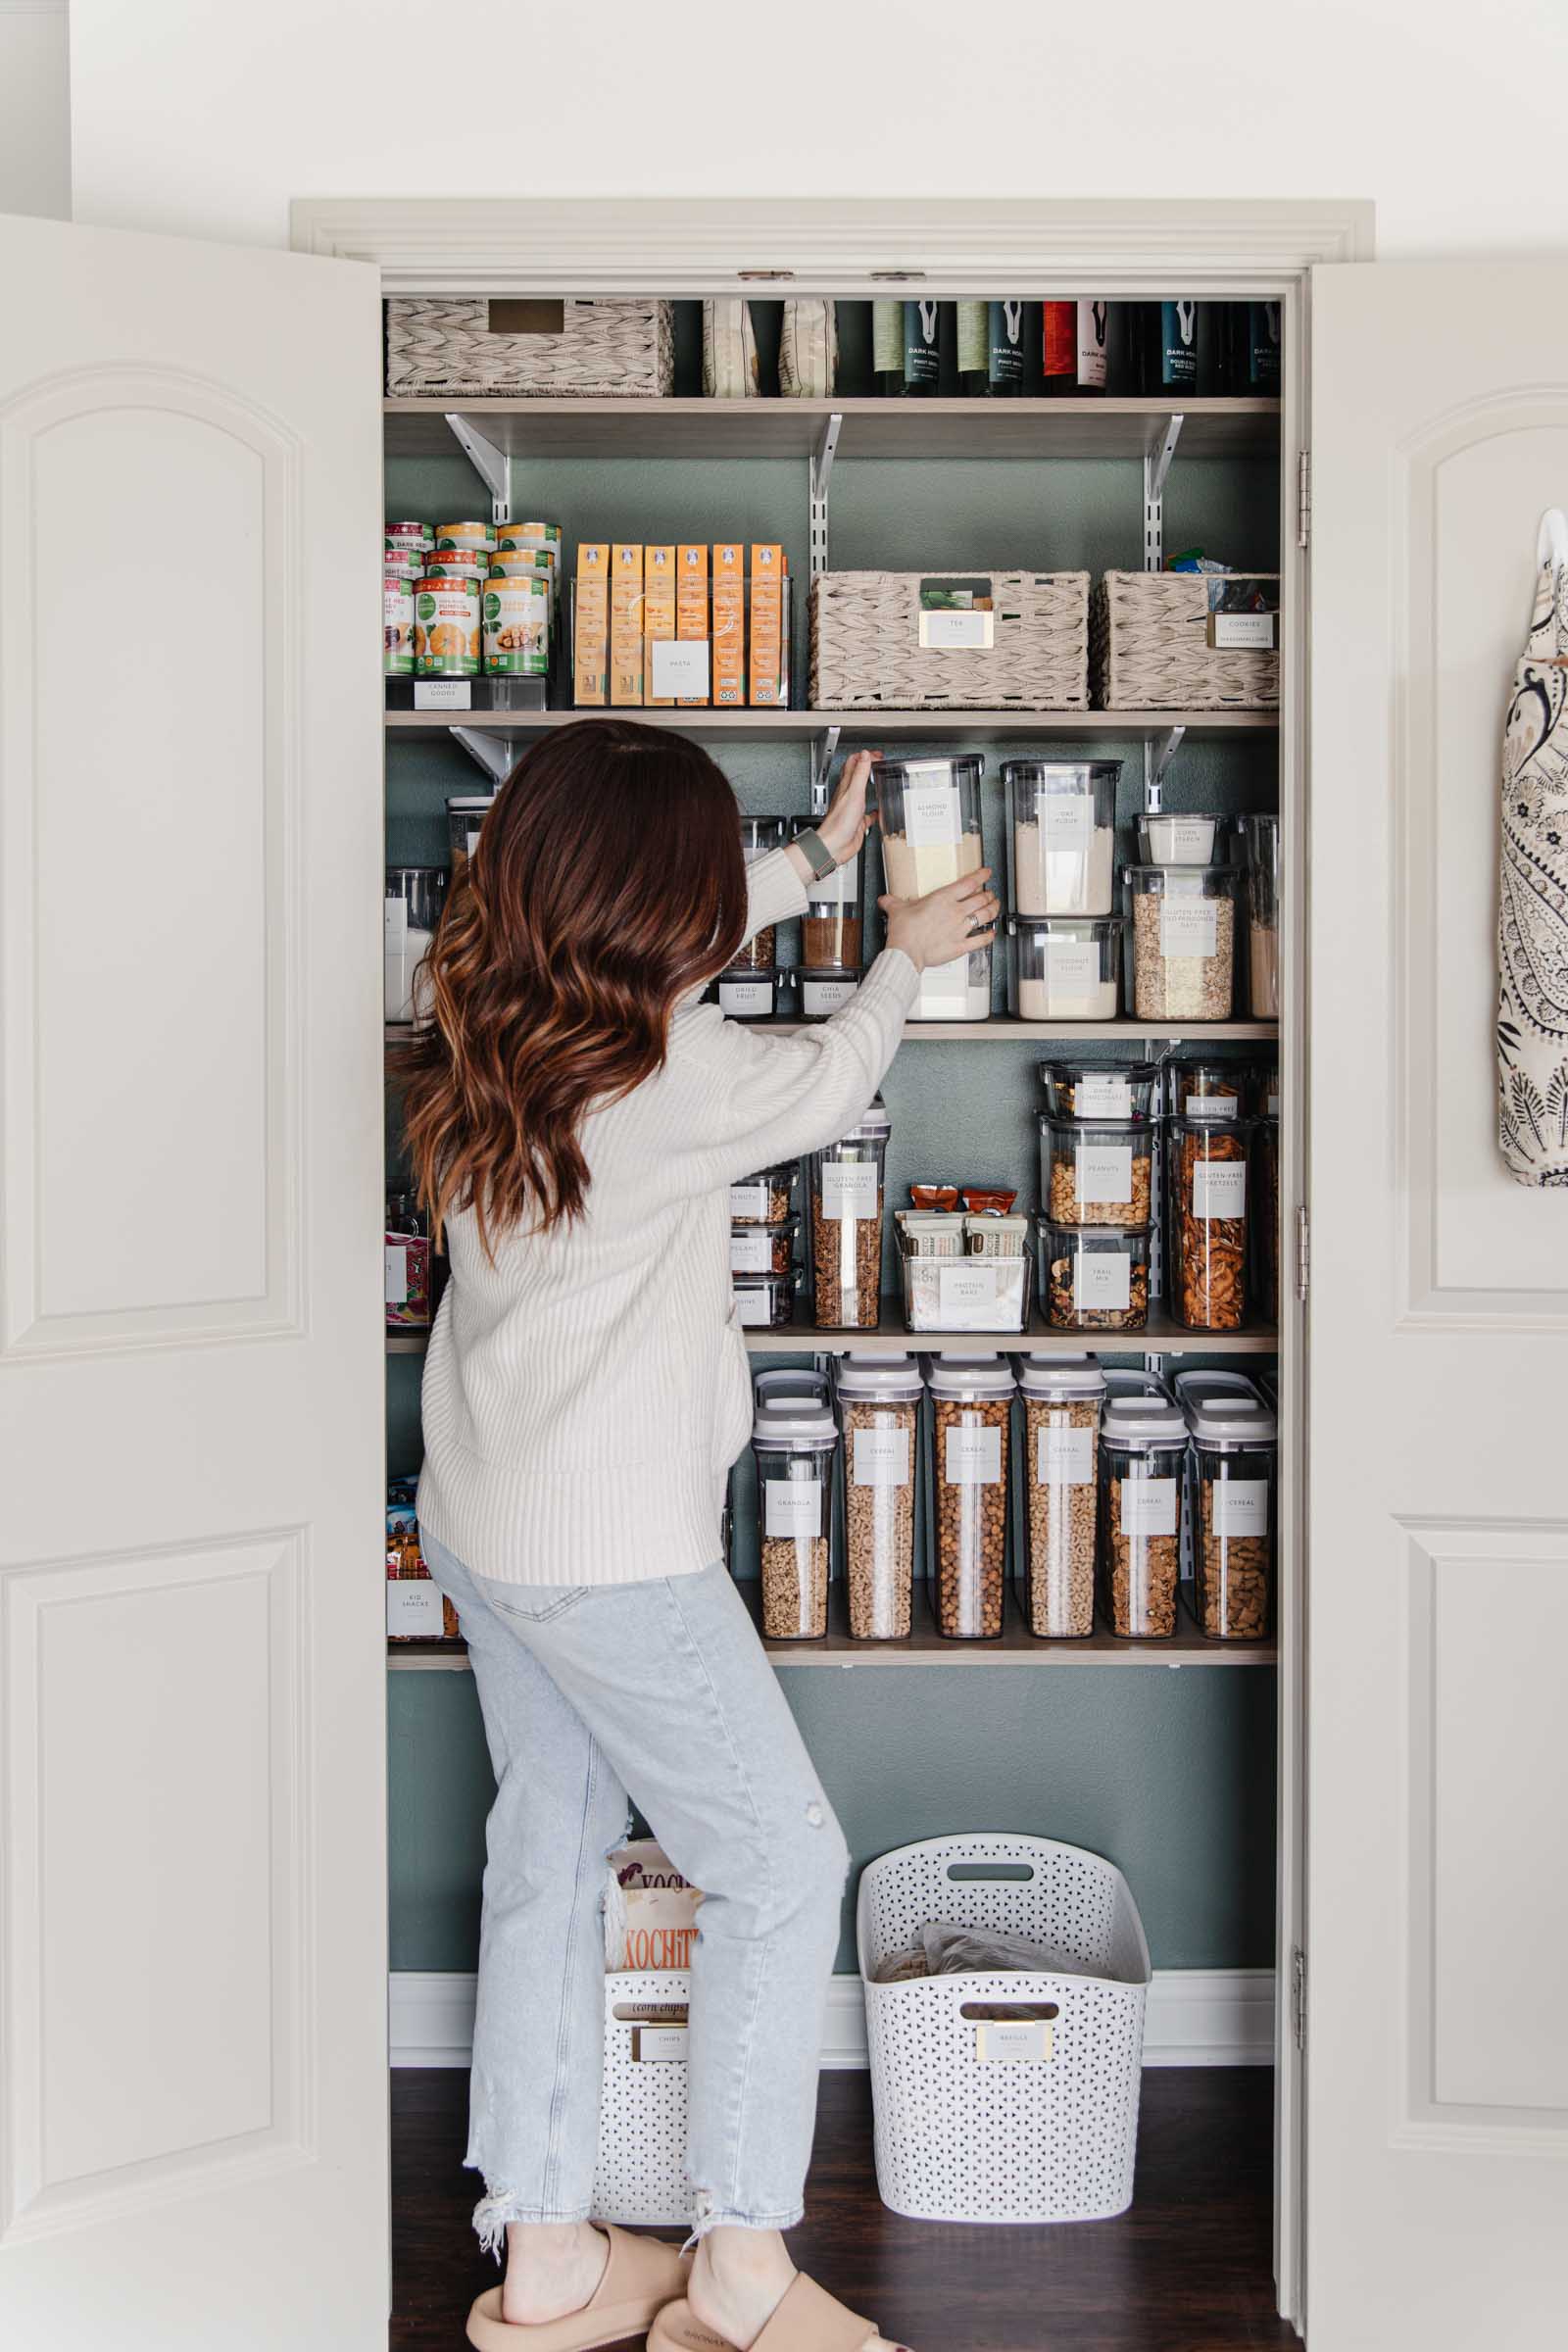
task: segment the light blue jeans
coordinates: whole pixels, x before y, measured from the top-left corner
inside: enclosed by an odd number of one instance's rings
[[[432,1577],[455,1602],[469,1648],[498,1791],[488,1822],[466,2161],[486,2181],[473,2224],[487,2249],[499,2249],[508,2222],[570,2222],[589,2218],[598,2140],[604,2021],[602,1898],[608,1852],[626,1833],[628,1791],[678,1871],[705,1891],[691,1968],[688,2175],[695,2187],[694,2233],[719,2224],[784,2230],[799,2221],[814,2118],[824,2006],[848,1864],[847,1847],[744,1603],[722,1563],[689,1576],[602,1587],[522,1586],[475,1577],[429,1536],[420,1537]]]

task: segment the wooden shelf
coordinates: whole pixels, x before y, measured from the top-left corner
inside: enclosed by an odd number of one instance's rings
[[[620,718],[707,738],[760,741],[808,741],[836,726],[844,744],[863,742],[881,745],[891,740],[958,741],[971,744],[1052,742],[1103,738],[1137,741],[1163,736],[1179,726],[1193,739],[1248,734],[1278,734],[1278,710],[1033,712],[1012,710],[914,711],[632,708],[614,710],[577,709],[513,713],[395,710],[384,712],[385,729],[392,738],[443,735],[458,726],[516,738],[602,717]]]
[[[1176,459],[1270,456],[1278,449],[1281,410],[1279,400],[1101,398],[1002,400],[871,398],[715,400],[703,399],[471,400],[385,400],[384,450],[387,459],[460,455],[445,417],[455,413],[501,451],[522,460],[639,459],[716,460],[806,459],[817,449],[828,417],[842,418],[836,459],[939,460],[1141,459],[1161,445],[1172,413],[1184,416]]]
[[[909,1332],[905,1321],[902,1299],[888,1294],[882,1300],[882,1317],[876,1329],[825,1330],[800,1318],[777,1328],[745,1327],[742,1334],[748,1350],[759,1354],[832,1353],[881,1354],[987,1351],[1044,1356],[1084,1352],[1201,1354],[1273,1353],[1278,1349],[1278,1330],[1274,1324],[1255,1323],[1229,1333],[1186,1331],[1161,1310],[1151,1309],[1145,1331],[1048,1329],[1035,1309],[1027,1332],[962,1331]]]
[[[903,1042],[1056,1043],[1069,1047],[1082,1042],[1110,1042],[1137,1045],[1143,1041],[1222,1042],[1279,1042],[1279,1025],[1276,1021],[1180,1022],[1146,1022],[1126,1017],[1107,1022],[1035,1022],[1000,1015],[984,1022],[910,1022],[904,1027]],[[819,1029],[823,1023],[777,1019],[745,1024],[766,1034],[800,1034]],[[386,1024],[383,1041],[387,1049],[410,1042],[415,1032],[407,1024]]]
[[[386,1332],[386,1353],[390,1355],[413,1354],[423,1354],[427,1349],[429,1338],[428,1330],[422,1329],[398,1330]]]
[[[1278,1652],[1274,1642],[1215,1642],[1204,1638],[1184,1606],[1179,1610],[1177,1635],[1166,1641],[1126,1641],[1101,1629],[1079,1641],[1044,1642],[1031,1635],[1015,1591],[1007,1592],[1002,1636],[990,1641],[953,1641],[938,1634],[926,1584],[917,1582],[909,1636],[898,1641],[862,1642],[850,1637],[845,1588],[841,1580],[830,1588],[827,1635],[818,1641],[762,1641],[776,1667],[829,1666],[845,1672],[858,1667],[936,1666],[1223,1667],[1274,1667]],[[388,1645],[388,1671],[467,1671],[469,1662],[466,1646],[432,1642]],[[760,1589],[756,1581],[746,1581],[739,1588],[755,1622],[760,1630]]]

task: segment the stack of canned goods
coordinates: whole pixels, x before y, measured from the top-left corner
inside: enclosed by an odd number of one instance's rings
[[[548,679],[556,631],[562,526],[547,522],[490,523],[465,519],[433,526],[406,520],[387,523],[384,552],[384,669],[387,677]]]

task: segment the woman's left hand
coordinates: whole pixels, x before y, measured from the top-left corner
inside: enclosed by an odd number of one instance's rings
[[[855,753],[845,763],[828,811],[815,828],[839,866],[845,864],[860,849],[873,816],[867,803],[872,766],[878,755],[867,750]]]

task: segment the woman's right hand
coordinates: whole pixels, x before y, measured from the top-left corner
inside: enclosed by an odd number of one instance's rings
[[[920,971],[956,961],[959,956],[992,944],[1001,902],[987,889],[991,868],[981,867],[914,901],[884,896],[877,902],[886,918],[886,945],[903,951]]]

